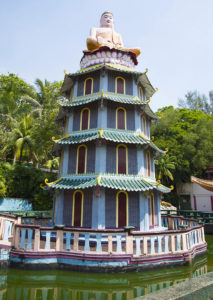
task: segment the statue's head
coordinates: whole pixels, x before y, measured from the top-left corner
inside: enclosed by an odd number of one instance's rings
[[[112,13],[107,11],[108,12],[104,12],[101,17],[100,22],[100,27],[106,27],[113,28],[114,22],[113,18],[113,14]]]

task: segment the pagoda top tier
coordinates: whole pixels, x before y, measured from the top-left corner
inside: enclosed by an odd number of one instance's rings
[[[121,35],[114,31],[114,23],[113,14],[110,12],[104,12],[101,17],[100,22],[100,27],[93,27],[90,31],[90,35],[87,39],[87,50],[83,50],[84,54],[81,60],[80,65],[81,69],[91,66],[96,64],[105,63],[119,64],[131,68],[138,64],[137,58],[140,54],[140,48],[125,48],[123,44]]]

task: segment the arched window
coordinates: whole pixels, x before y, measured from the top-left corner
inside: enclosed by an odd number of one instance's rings
[[[115,93],[125,94],[125,79],[121,77],[116,77],[115,84]]]
[[[80,145],[77,149],[77,154],[76,169],[76,173],[79,174],[86,173],[87,159],[87,147],[84,145]]]
[[[78,227],[82,226],[83,222],[83,205],[84,195],[82,191],[78,190],[73,193],[73,200],[72,217],[72,226]]]
[[[128,174],[128,149],[126,145],[121,144],[116,147],[116,173],[121,174]]]
[[[93,78],[87,78],[86,80],[85,78],[84,85],[84,95],[92,94],[93,92]]]
[[[116,196],[116,227],[121,228],[125,226],[128,226],[128,196],[127,192],[123,191],[119,191]]]
[[[147,176],[149,176],[150,178],[151,174],[151,156],[150,151],[147,151],[146,154],[146,160],[147,172]]]
[[[154,227],[155,223],[155,202],[154,195],[155,194],[151,193],[148,199],[149,199],[149,225],[150,229]]]
[[[139,88],[139,99],[143,101],[143,90],[141,86]]]
[[[124,108],[120,107],[119,106],[116,110],[116,129],[126,129],[126,110]]]
[[[147,135],[147,125],[146,118],[143,114],[143,116],[141,116],[141,128],[142,132],[146,137]]]
[[[90,125],[90,112],[89,108],[84,108],[83,110],[82,108],[81,115],[80,126],[80,130],[85,130],[89,129]]]

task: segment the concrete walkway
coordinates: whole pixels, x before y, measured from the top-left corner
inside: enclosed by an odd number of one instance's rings
[[[213,272],[210,272],[197,278],[193,278],[188,280],[184,282],[168,288],[169,289],[163,289],[161,290],[142,297],[136,298],[137,300],[141,299],[142,300],[171,300],[175,299],[184,300],[208,300],[213,299]]]

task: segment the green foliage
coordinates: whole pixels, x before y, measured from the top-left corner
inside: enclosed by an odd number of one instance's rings
[[[51,152],[53,145],[52,136],[60,137],[62,133],[58,125],[55,124],[55,120],[58,113],[58,107],[57,102],[60,98],[60,89],[62,82],[50,82],[46,80],[43,83],[40,79],[36,79],[35,86],[30,85],[16,75],[12,74],[0,75],[0,160],[5,161],[12,162],[13,166],[7,163],[0,164],[0,197],[13,197],[29,199],[33,204],[33,209],[50,209],[52,205],[52,197],[49,191],[42,190],[39,185],[44,183],[44,179],[48,178],[50,182],[56,179],[56,175],[46,174],[38,168],[47,167],[51,169],[58,169],[58,159],[53,157]],[[24,164],[28,163],[28,167],[22,165]]]
[[[18,164],[8,167],[8,164],[0,163],[0,178],[3,177],[6,190],[2,197],[11,197],[27,199],[31,201],[33,205],[33,210],[47,210],[52,208],[52,203],[53,199],[50,191],[44,190],[39,186],[44,183],[46,177],[50,182],[56,180],[56,174],[46,173],[39,169],[35,168],[31,166],[30,167],[22,165],[18,165]]]
[[[20,162],[31,162],[35,166],[44,166],[47,161],[54,159],[51,153],[52,147],[53,147],[52,136],[59,137],[61,134],[61,129],[54,122],[58,112],[58,107],[57,102],[60,98],[60,94],[59,92],[62,82],[55,82],[51,83],[46,80],[43,82],[37,78],[35,82],[37,89],[25,82],[17,76],[13,74],[0,76],[0,160],[13,161],[14,164],[17,160]]]
[[[204,112],[196,110],[192,111],[185,109],[176,108],[169,106],[158,110],[158,113],[161,117],[157,125],[152,126],[152,133],[155,137],[155,142],[158,147],[162,149],[169,148],[169,156],[172,157],[176,167],[173,175],[175,183],[185,182],[189,182],[191,175],[203,177],[205,173],[205,169],[209,166],[213,164],[213,117],[204,113]]]
[[[157,177],[158,180],[162,180],[164,177],[167,182],[169,178],[172,182],[174,179],[172,173],[170,170],[175,170],[175,165],[174,160],[175,162],[175,157],[171,157],[168,155],[162,155],[157,159],[155,160]]]
[[[208,99],[205,95],[201,95],[196,91],[192,91],[194,92],[189,92],[185,95],[185,99],[179,99],[178,105],[182,108],[186,108],[190,110],[200,110],[207,114],[209,114],[213,115],[213,91],[210,91],[209,93],[209,97]]]

